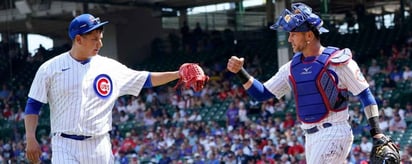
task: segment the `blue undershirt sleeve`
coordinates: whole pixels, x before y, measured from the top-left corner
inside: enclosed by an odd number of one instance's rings
[[[151,77],[151,73],[149,73],[147,78],[144,84],[143,88],[151,88],[152,86]]]
[[[366,89],[359,94],[358,97],[359,98],[361,102],[364,107],[371,105],[375,105],[377,104],[375,99],[369,88]]]
[[[245,91],[253,98],[258,101],[264,101],[269,99],[275,96],[262,84],[262,83],[255,79],[254,80],[250,88]]]
[[[36,100],[29,97],[27,101],[27,103],[25,108],[25,112],[26,116],[28,114],[32,114],[39,115],[40,110],[43,104],[43,103],[40,102]]]

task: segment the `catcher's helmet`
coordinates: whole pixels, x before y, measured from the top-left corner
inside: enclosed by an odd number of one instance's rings
[[[302,3],[292,3],[291,7],[293,12],[292,12],[287,9],[284,10],[279,17],[276,23],[269,27],[273,30],[282,29],[288,32],[305,32],[310,31],[312,27],[316,28],[320,33],[325,33],[330,31],[323,27],[322,28],[323,23],[323,20],[317,15],[313,13],[312,12],[312,8]]]

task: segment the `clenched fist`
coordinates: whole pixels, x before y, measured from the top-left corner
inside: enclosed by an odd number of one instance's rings
[[[234,73],[238,73],[243,67],[244,63],[244,58],[239,58],[235,56],[232,56],[228,61],[227,66],[227,68],[230,72]]]

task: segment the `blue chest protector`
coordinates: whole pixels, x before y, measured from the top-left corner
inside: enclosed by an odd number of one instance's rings
[[[289,77],[292,85],[298,116],[301,121],[307,123],[312,123],[319,122],[328,115],[329,111],[337,112],[346,109],[348,104],[348,91],[339,89],[337,86],[338,82],[338,78],[335,72],[328,70],[331,58],[338,48],[332,47],[327,47],[322,54],[316,57],[313,61],[307,62],[302,61],[302,53],[295,54],[291,63],[291,74]]]

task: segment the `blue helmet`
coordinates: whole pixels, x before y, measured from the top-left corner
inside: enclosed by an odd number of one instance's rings
[[[310,31],[312,27],[316,28],[320,33],[325,33],[330,31],[323,27],[322,28],[323,22],[323,20],[317,15],[313,13],[312,12],[312,8],[302,3],[292,3],[291,7],[293,12],[292,12],[287,9],[285,9],[281,14],[275,24],[274,24],[269,28],[273,30],[282,29],[288,32],[305,32]]]

